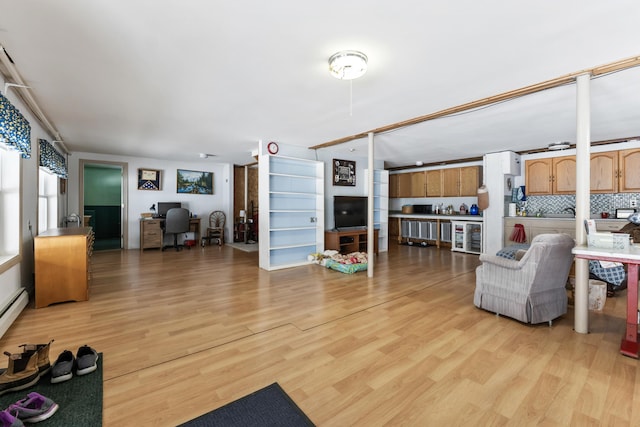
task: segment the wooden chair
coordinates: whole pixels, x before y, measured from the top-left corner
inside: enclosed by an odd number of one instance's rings
[[[212,239],[217,239],[220,246],[224,243],[224,229],[226,218],[224,212],[218,210],[212,212],[209,216],[209,225],[206,231],[206,235],[202,237],[202,246],[204,246],[206,239],[210,245]]]

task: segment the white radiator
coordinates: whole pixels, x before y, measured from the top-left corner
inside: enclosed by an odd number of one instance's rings
[[[25,288],[18,288],[8,300],[7,304],[2,309],[0,316],[0,336],[1,338],[4,334],[26,306],[28,304],[29,298]]]

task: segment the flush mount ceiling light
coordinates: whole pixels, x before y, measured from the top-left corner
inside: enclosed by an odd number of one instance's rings
[[[548,146],[548,150],[552,150],[553,151],[558,150],[562,150],[570,148],[570,143],[566,141],[562,141],[564,142],[560,142],[550,143]]]
[[[367,66],[368,58],[364,53],[353,50],[348,50],[346,51],[341,51],[336,53],[329,58],[329,69],[333,76],[342,80],[350,80],[358,78],[365,74],[367,70]]]
[[[206,159],[210,157],[214,157],[216,156],[215,154],[205,153],[199,153],[199,157],[203,159]]]

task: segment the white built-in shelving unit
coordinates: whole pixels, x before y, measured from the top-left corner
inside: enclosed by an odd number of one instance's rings
[[[308,255],[324,251],[324,162],[266,154],[262,154],[259,163],[259,207],[259,243],[260,247],[259,262],[260,269],[272,270],[297,266],[309,263]]]
[[[388,250],[389,206],[389,171],[376,169],[373,171],[374,183],[373,193],[374,199],[374,228],[379,229],[378,248],[379,252],[384,252]],[[368,195],[368,187],[369,172],[365,169],[365,195]]]

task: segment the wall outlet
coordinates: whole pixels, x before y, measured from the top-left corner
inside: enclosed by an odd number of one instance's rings
[[[630,202],[630,207],[636,208],[637,206],[637,200],[635,199],[631,199]]]

